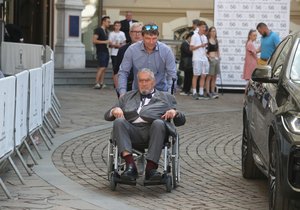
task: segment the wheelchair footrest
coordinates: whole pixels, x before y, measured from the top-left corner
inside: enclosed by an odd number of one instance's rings
[[[165,179],[162,178],[161,180],[144,180],[144,186],[157,185],[164,185],[166,183]]]
[[[123,179],[120,177],[115,177],[115,182],[117,183],[129,185],[136,185],[136,180],[129,180]]]

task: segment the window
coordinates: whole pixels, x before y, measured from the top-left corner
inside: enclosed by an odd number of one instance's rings
[[[300,45],[298,41],[297,47],[293,60],[291,68],[291,74],[290,76],[292,80],[298,80],[299,82],[300,78]]]
[[[272,77],[278,78],[281,71],[287,55],[291,47],[292,43],[292,39],[289,37],[288,37],[280,43],[273,54],[269,63],[270,66],[271,64],[272,70]]]

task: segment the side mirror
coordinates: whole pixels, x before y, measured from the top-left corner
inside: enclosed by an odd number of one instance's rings
[[[278,78],[272,78],[271,75],[271,67],[267,65],[268,66],[258,66],[254,71],[252,74],[251,79],[256,82],[267,83],[277,83],[279,81]]]

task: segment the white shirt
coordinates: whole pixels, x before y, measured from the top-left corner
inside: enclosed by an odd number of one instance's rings
[[[144,106],[148,105],[151,99],[152,98],[145,98],[142,100],[141,100],[139,108],[137,109],[137,113],[139,114],[143,106]],[[142,123],[140,122],[144,123],[146,123],[148,122],[144,120],[140,117],[139,117],[132,123]],[[154,93],[152,93],[152,97],[153,97]],[[143,101],[144,100],[144,104]]]
[[[125,44],[126,42],[126,37],[124,32],[122,31],[117,32],[113,31],[109,33],[109,39],[112,43],[113,44]],[[116,48],[111,48],[111,55],[113,56],[117,56],[118,50],[120,49]]]
[[[201,47],[193,51],[193,55],[192,60],[195,61],[208,61],[208,60],[206,53],[206,47]],[[207,37],[205,35],[201,35],[198,33],[194,33],[191,39],[190,45],[193,46],[198,46],[203,44],[208,43]]]
[[[144,98],[144,99],[140,101],[140,104],[138,110],[137,108],[137,113],[139,114],[143,106],[144,106],[148,105],[151,99],[151,98]],[[131,123],[148,123],[148,122],[144,120],[140,117],[139,117],[134,121]],[[111,109],[110,114],[110,116],[113,116],[112,111],[114,109]],[[152,95],[152,97],[154,96],[155,92],[153,92]]]

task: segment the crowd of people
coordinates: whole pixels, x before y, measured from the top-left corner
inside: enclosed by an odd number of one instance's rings
[[[266,24],[262,22],[261,22],[257,25],[256,30],[252,29],[249,31],[247,40],[245,46],[245,60],[244,65],[243,78],[247,81],[249,81],[253,72],[257,66],[258,65],[266,65],[272,54],[275,50],[277,46],[280,42],[280,38],[278,34],[270,30]],[[260,43],[260,47],[256,48],[254,44],[256,40],[257,36],[257,31],[260,33],[261,37]],[[246,86],[245,91],[248,85],[248,84],[247,82]],[[258,57],[259,52],[260,53],[260,57]]]
[[[181,51],[181,55],[179,69],[184,71],[184,78],[183,87],[180,95],[192,95],[192,98],[196,100],[203,99],[213,99],[218,98],[216,86],[216,80],[217,76],[220,72],[220,56],[219,45],[217,37],[216,28],[212,26],[209,28],[206,22],[195,19],[193,22],[193,31],[189,32],[186,36],[180,47]]]
[[[158,40],[159,34],[159,27],[154,23],[143,24],[132,19],[132,13],[127,11],[125,20],[113,22],[114,30],[109,33],[110,18],[106,16],[102,17],[101,26],[94,31],[93,42],[97,47],[98,69],[95,88],[100,89],[104,87],[103,78],[109,59],[109,48],[111,48],[111,57],[114,75],[114,85],[119,99],[117,103],[105,113],[105,119],[113,122],[112,138],[115,142],[126,164],[126,168],[120,176],[120,179],[134,181],[138,176],[137,167],[134,160],[132,149],[134,144],[147,144],[148,152],[146,159],[145,180],[156,181],[162,179],[162,174],[157,170],[162,147],[167,129],[167,125],[172,119],[175,124],[181,125],[185,124],[185,116],[176,109],[176,100],[172,94],[177,78],[177,68],[174,55],[170,47]],[[185,38],[180,47],[181,55],[179,69],[184,71],[184,82],[181,95],[191,95],[194,100],[218,98],[216,83],[217,76],[220,72],[220,60],[221,60],[216,27],[210,27],[203,21],[196,19],[193,22],[193,30],[186,34]],[[263,22],[257,25],[257,30],[262,36],[261,47],[257,50],[253,43],[257,38],[256,30],[250,30],[245,46],[246,52],[243,78],[248,81],[259,60],[264,61],[268,60],[279,41],[276,34],[270,30]],[[260,59],[256,58],[259,51],[261,55]]]
[[[105,86],[104,81],[105,72],[109,62],[109,54],[111,57],[113,72],[113,79],[118,97],[133,89],[137,89],[137,73],[141,68],[150,68],[154,73],[156,81],[156,87],[158,90],[171,92],[172,87],[177,78],[177,70],[174,56],[170,48],[158,40],[159,32],[158,26],[154,23],[144,24],[133,19],[133,12],[126,12],[125,19],[113,22],[113,31],[109,32],[110,20],[110,16],[103,16],[101,20],[101,26],[94,30],[93,43],[95,44],[97,51],[98,69],[97,69],[95,89],[100,89]],[[220,65],[221,57],[219,47],[219,42],[217,36],[217,29],[213,26],[209,27],[204,21],[195,18],[192,23],[192,30],[186,34],[180,48],[180,57],[179,70],[184,71],[184,76],[183,83],[180,95],[191,95],[193,99],[197,100],[202,99],[214,99],[219,97],[216,84],[217,77],[220,73]],[[242,78],[247,81],[251,78],[251,75],[257,65],[265,65],[273,52],[280,41],[278,34],[271,31],[265,23],[258,23],[256,30],[250,29],[245,45],[245,56],[244,69]],[[254,43],[257,37],[257,30],[261,35],[261,46],[257,49]],[[260,53],[260,58],[257,57]]]
[[[120,155],[126,163],[126,167],[122,174],[117,176],[122,180],[135,181],[138,177],[138,173],[134,158],[132,149],[134,144],[142,145],[148,148],[146,159],[145,176],[145,180],[157,182],[163,180],[162,174],[157,170],[163,144],[165,140],[165,136],[169,132],[171,119],[175,125],[183,125],[185,122],[185,116],[177,110],[175,97],[171,94],[174,88],[174,84],[177,79],[177,69],[174,55],[170,47],[158,40],[159,32],[159,27],[154,23],[142,24],[132,19],[132,13],[127,11],[125,20],[114,22],[114,31],[109,34],[107,30],[111,19],[107,16],[102,17],[101,26],[94,31],[93,42],[97,47],[98,69],[95,88],[100,89],[104,87],[103,81],[105,71],[107,67],[109,59],[108,47],[113,48],[111,56],[114,74],[114,84],[119,99],[116,105],[107,111],[104,118],[109,121],[113,121],[113,128],[112,137],[120,151]]]
[[[219,47],[219,43],[217,37],[217,31],[214,26],[208,27],[206,23],[197,19],[193,20],[193,31],[187,34],[184,41],[182,43],[180,48],[181,52],[181,56],[179,68],[180,70],[184,71],[184,77],[183,88],[179,95],[192,95],[192,98],[196,100],[203,99],[214,99],[219,97],[216,91],[217,90],[216,83],[217,75],[220,74],[220,60],[221,60]],[[251,74],[258,65],[266,65],[273,52],[280,41],[280,39],[277,33],[271,31],[266,24],[261,22],[257,26],[256,30],[252,29],[249,31],[248,38],[245,45],[245,57],[244,68],[242,78],[247,81],[251,78]],[[254,43],[257,37],[257,31],[261,34],[260,47],[256,48]],[[258,58],[258,53],[261,56]]]
[[[174,88],[174,83],[177,79],[177,71],[175,57],[170,47],[158,40],[159,30],[158,26],[154,23],[143,24],[137,21],[132,19],[132,13],[127,11],[125,20],[114,22],[114,30],[109,33],[108,28],[110,24],[110,20],[109,16],[103,16],[101,20],[101,26],[94,30],[93,43],[95,44],[97,51],[98,69],[97,69],[95,89],[100,89],[104,87],[104,76],[109,60],[109,54],[111,54],[111,57],[114,74],[113,79],[118,97],[123,95],[128,91],[132,89],[136,90],[138,88],[137,79],[137,72],[143,68],[150,68],[154,73],[156,82],[155,87],[157,90],[169,92],[171,93]],[[108,52],[111,47],[111,53]],[[121,31],[123,27],[125,31]]]

